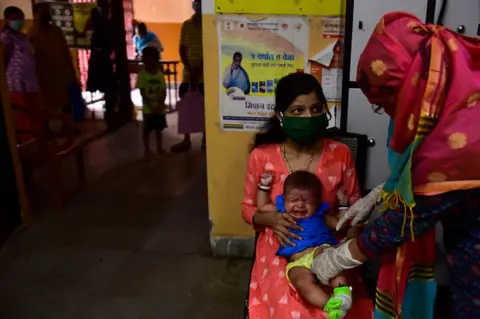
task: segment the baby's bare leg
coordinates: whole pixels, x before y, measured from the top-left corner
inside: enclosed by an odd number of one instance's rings
[[[289,272],[289,277],[292,284],[295,288],[300,296],[310,304],[316,307],[323,309],[327,302],[329,297],[321,288],[318,281],[315,276],[308,268],[302,267],[293,267]]]
[[[345,277],[341,275],[331,278],[330,285],[334,288],[341,286],[345,286],[347,285],[347,281]]]

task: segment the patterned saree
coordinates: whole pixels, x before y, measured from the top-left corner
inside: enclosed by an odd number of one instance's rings
[[[471,159],[480,156],[480,126],[471,119],[480,119],[480,40],[462,36],[440,26],[423,24],[418,18],[406,13],[396,12],[385,15],[377,26],[360,58],[357,79],[359,86],[372,104],[380,105],[392,119],[389,143],[389,157],[391,173],[381,193],[385,209],[395,210],[402,206],[405,224],[414,222],[415,195],[431,196],[455,190],[475,188],[480,187],[480,162]],[[426,235],[416,239],[414,233],[406,234],[412,239],[392,253],[383,257],[376,295],[375,319],[400,318],[432,319],[437,285],[434,277],[435,249],[435,233],[433,229]]]

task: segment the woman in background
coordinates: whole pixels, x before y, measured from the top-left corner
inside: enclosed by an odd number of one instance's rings
[[[49,111],[56,112],[63,110],[70,111],[70,104],[69,86],[73,83],[77,82],[76,73],[73,65],[72,58],[64,35],[61,29],[52,23],[52,17],[50,13],[50,9],[48,3],[38,3],[33,6],[34,20],[34,26],[29,36],[31,44],[34,50],[34,56],[36,64],[36,72],[42,98],[44,105]]]
[[[25,16],[21,9],[17,7],[11,6],[4,9],[4,15],[5,25],[0,35],[0,39],[4,53],[4,63],[6,67],[6,73],[8,88],[10,92],[10,97],[13,109],[13,119],[15,127],[17,131],[25,131],[17,134],[17,138],[20,143],[33,137],[32,133],[26,132],[41,128],[34,125],[34,112],[41,110],[41,102],[37,80],[35,63],[30,44],[26,35],[21,32],[25,23]]]
[[[112,54],[115,46],[113,33],[111,29],[111,23],[109,3],[107,0],[97,0],[97,6],[93,8],[91,13],[92,29],[92,34],[90,46],[91,52],[88,64],[88,68],[87,91],[94,93],[98,91],[104,93],[105,101],[105,109],[104,118],[107,124],[109,130],[117,128],[117,119],[116,108],[118,100],[118,86],[116,77],[114,71],[114,63],[112,58]]]

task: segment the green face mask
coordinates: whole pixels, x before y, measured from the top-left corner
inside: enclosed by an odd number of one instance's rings
[[[326,131],[329,122],[326,114],[317,116],[309,117],[282,116],[281,123],[283,129],[288,138],[295,142],[299,144],[306,145],[312,144],[317,141],[322,134]]]

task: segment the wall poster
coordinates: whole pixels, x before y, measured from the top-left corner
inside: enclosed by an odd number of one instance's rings
[[[271,17],[254,20],[244,16],[232,15],[225,15],[218,18],[217,27],[219,43],[220,83],[219,93],[221,125],[223,130],[254,131],[262,128],[268,118],[273,115],[274,103],[274,93],[278,80],[287,74],[304,71],[308,58],[309,30],[309,21],[301,17]]]
[[[89,49],[93,30],[93,26],[92,22],[91,17],[92,10],[96,7],[96,3],[73,3],[74,20],[75,44],[74,46],[78,48],[85,48]]]
[[[64,34],[68,45],[73,48],[82,48],[89,49],[93,26],[92,24],[91,15],[92,9],[96,7],[96,2],[79,2],[73,3],[69,0],[59,0],[55,1],[47,0],[38,0],[34,3],[48,3],[52,17],[52,20],[54,24],[61,28]]]
[[[52,16],[52,22],[56,25],[61,28],[65,36],[66,41],[69,46],[73,46],[75,42],[75,38],[73,20],[73,13],[72,4],[65,1],[57,1],[53,2],[48,2],[50,7],[50,11]]]

